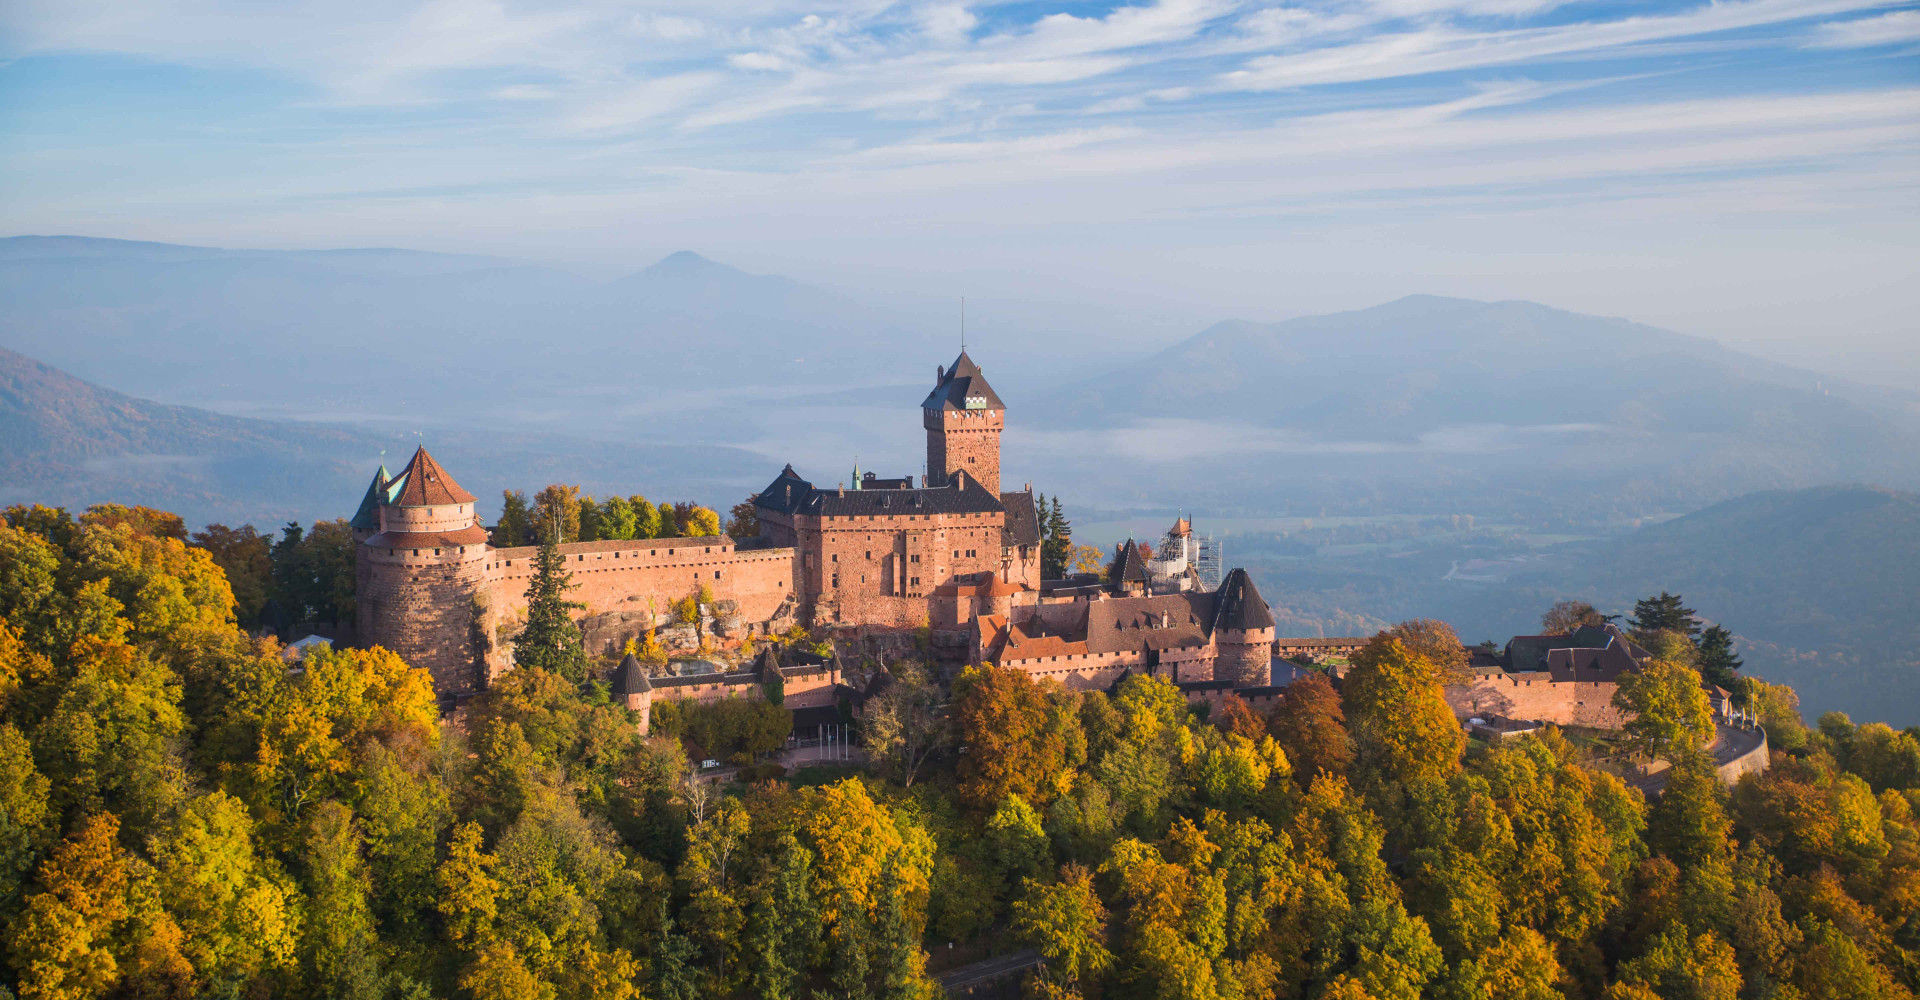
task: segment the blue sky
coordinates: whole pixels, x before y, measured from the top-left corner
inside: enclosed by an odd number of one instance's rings
[[[0,231],[98,235],[241,246],[400,245],[626,268],[677,248],[838,286],[1100,303],[1184,322],[1233,314],[1267,318],[1367,304],[1413,291],[1526,299],[1683,327],[1799,361],[1834,353],[1853,375],[1904,362],[1920,375],[1920,5],[1872,0],[1725,0],[1715,3],[1564,3],[1553,0],[1366,0],[1288,5],[1191,0],[1133,4],[890,2],[594,3],[12,0],[0,13]]]

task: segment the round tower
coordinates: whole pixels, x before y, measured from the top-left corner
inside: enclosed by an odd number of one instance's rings
[[[653,689],[646,672],[633,654],[627,654],[611,676],[610,693],[613,699],[639,715],[636,730],[642,736],[647,735],[650,727],[650,711],[653,698]]]
[[[1272,685],[1272,663],[1274,652],[1275,622],[1270,609],[1244,569],[1236,568],[1229,573],[1214,595],[1213,636],[1216,646],[1214,679],[1234,682],[1237,687],[1263,687]]]
[[[481,604],[490,549],[487,531],[480,525],[474,497],[460,487],[422,447],[399,474],[383,485],[375,510],[377,530],[359,543],[359,558],[365,581],[356,603],[361,643],[382,646],[400,655],[409,665],[428,670],[439,695],[470,694],[484,686],[488,634],[487,609]]]

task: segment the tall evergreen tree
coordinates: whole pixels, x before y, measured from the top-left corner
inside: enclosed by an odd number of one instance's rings
[[[1700,626],[1695,617],[1694,609],[1684,607],[1681,595],[1669,593],[1663,590],[1657,597],[1649,597],[1636,602],[1630,624],[1636,632],[1649,633],[1660,631],[1674,631],[1692,638],[1700,635]]]
[[[895,860],[889,860],[883,870],[877,890],[879,895],[875,933],[875,948],[881,987],[875,1000],[914,1000],[925,995],[925,984],[921,969],[920,941],[909,917],[905,889]]]
[[[528,544],[531,540],[531,519],[526,497],[522,491],[506,489],[503,493],[502,513],[493,531],[493,544],[497,547],[516,547]]]
[[[811,890],[812,855],[790,832],[777,839],[769,866],[757,887],[756,898],[748,917],[746,950],[753,964],[749,979],[752,995],[773,1000],[786,1000],[800,995],[800,988],[820,939],[820,915]]]
[[[872,931],[866,914],[855,908],[842,913],[837,929],[837,938],[833,946],[833,960],[830,981],[833,989],[825,994],[816,994],[820,998],[830,997],[840,1000],[869,1000],[871,994],[868,985]]]
[[[692,965],[697,952],[695,944],[685,935],[675,931],[674,922],[669,915],[667,902],[663,895],[658,904],[658,924],[660,929],[652,954],[652,988],[647,995],[658,1000],[699,1000],[698,972]]]
[[[1734,653],[1731,632],[1718,625],[1711,625],[1702,632],[1697,643],[1700,674],[1708,681],[1721,687],[1732,690],[1736,680],[1736,673],[1743,665],[1743,661]]]
[[[1042,578],[1062,579],[1067,575],[1072,547],[1070,523],[1066,517],[1060,500],[1057,495],[1052,499],[1050,509],[1043,507],[1039,511],[1045,525],[1044,540],[1042,547]]]
[[[538,667],[558,674],[576,682],[584,680],[587,664],[580,631],[568,613],[585,605],[565,599],[565,592],[575,587],[553,540],[543,541],[537,558],[536,571],[527,591],[527,623],[514,642],[515,665],[521,668]]]

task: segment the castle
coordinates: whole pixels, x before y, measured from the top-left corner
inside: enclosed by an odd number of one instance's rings
[[[1089,609],[1110,597],[1105,591],[1050,594],[1040,577],[1040,522],[1030,487],[1001,491],[1000,445],[1007,407],[964,350],[950,367],[940,367],[921,408],[928,470],[919,482],[856,474],[850,487],[818,488],[788,465],[754,499],[760,535],[750,540],[716,537],[575,542],[558,546],[588,619],[615,618],[643,630],[682,597],[705,590],[744,635],[777,631],[789,624],[930,630],[946,637],[945,649],[965,649],[968,635],[990,637],[970,644],[980,661],[1004,655],[992,637],[1051,636],[1107,619]],[[399,473],[377,472],[351,522],[357,546],[358,631],[362,642],[388,647],[429,672],[442,695],[470,694],[511,666],[510,639],[524,615],[524,595],[535,568],[536,547],[495,548],[479,516],[475,499],[422,447]],[[1151,598],[1136,579],[1113,600],[1175,600],[1175,609],[1120,604],[1108,610],[1134,624],[1093,639],[1099,650],[1076,662],[1076,675],[1091,684],[1101,673],[1178,663],[1181,679],[1209,679],[1217,657],[1234,677],[1265,684],[1271,651],[1272,619],[1244,572],[1234,577],[1224,613],[1216,611],[1214,594]]]
[[[1298,672],[1279,658],[1353,654],[1364,639],[1279,639],[1274,616],[1245,569],[1231,569],[1212,590],[1197,570],[1202,550],[1182,517],[1154,552],[1130,541],[1118,547],[1108,575],[1042,581],[1040,519],[1031,488],[1001,491],[1000,444],[1007,407],[964,349],[951,367],[940,367],[921,408],[928,470],[918,483],[855,472],[850,486],[817,487],[788,465],[753,499],[759,534],[744,540],[723,536],[576,542],[557,546],[584,610],[582,628],[595,655],[618,654],[626,639],[669,621],[670,608],[691,594],[707,595],[707,634],[729,638],[777,633],[796,623],[832,631],[911,632],[924,628],[939,660],[1011,667],[1079,689],[1107,689],[1132,672],[1165,677],[1195,700],[1218,701],[1230,692],[1256,705],[1273,702]],[[537,547],[496,548],[477,514],[476,501],[422,447],[396,476],[379,469],[350,522],[356,542],[359,641],[384,646],[431,673],[437,693],[450,697],[474,693],[511,666],[511,640],[524,620],[526,591],[535,571]],[[1463,721],[1501,718],[1615,729],[1627,720],[1611,702],[1620,675],[1638,670],[1649,655],[1611,624],[1562,636],[1517,636],[1501,656],[1477,654],[1470,683],[1448,689],[1448,699]],[[789,664],[770,645],[752,670],[652,677],[629,655],[612,675],[612,695],[643,714],[657,695],[703,701],[778,687],[792,709],[828,712],[851,693],[855,702],[873,693],[852,687],[839,657]],[[1713,687],[1708,693],[1721,720],[1732,717],[1727,692]]]

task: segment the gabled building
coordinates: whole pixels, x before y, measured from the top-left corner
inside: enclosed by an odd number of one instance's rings
[[[1018,492],[1000,492],[1000,439],[1006,408],[976,363],[963,351],[951,368],[938,368],[934,387],[921,406],[927,437],[927,476],[917,488],[911,478],[885,479],[856,471],[852,487],[819,488],[789,465],[755,498],[763,544],[795,549],[795,594],[801,619],[819,624],[857,624],[905,627],[937,625],[929,601],[944,587],[991,587],[1039,590],[1039,520],[1030,487]]]
[[[1235,569],[1214,592],[1191,592],[1154,596],[1129,594],[1117,587],[1090,595],[1051,599],[977,617],[971,638],[973,661],[1015,668],[1081,689],[1105,689],[1128,671],[1159,676],[1176,683],[1215,681],[1246,688],[1271,686],[1275,622],[1270,610],[1245,570]]]

